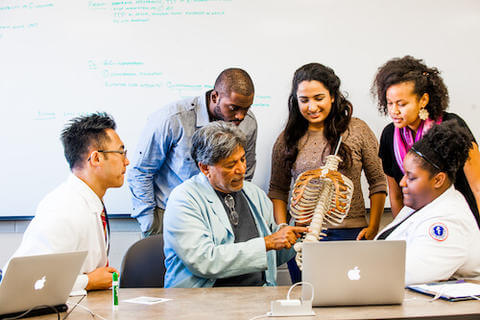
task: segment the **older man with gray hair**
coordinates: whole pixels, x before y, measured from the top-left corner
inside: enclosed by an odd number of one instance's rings
[[[210,123],[193,134],[191,155],[201,172],[175,188],[172,192],[166,205],[164,231],[166,266],[165,287],[259,286],[268,285],[276,285],[276,276],[277,266],[289,260],[295,253],[292,246],[306,229],[305,227],[277,226],[274,221],[272,203],[265,193],[258,187],[244,179],[246,170],[245,150],[246,142],[245,135],[235,125],[221,121]]]

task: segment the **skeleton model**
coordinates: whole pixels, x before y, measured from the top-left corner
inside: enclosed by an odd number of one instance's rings
[[[318,169],[306,171],[299,176],[295,183],[290,203],[291,215],[295,218],[296,222],[305,223],[311,220],[309,227],[309,231],[304,237],[302,241],[295,244],[294,248],[297,252],[296,261],[300,269],[302,269],[302,242],[317,242],[327,235],[322,231],[325,231],[327,222],[334,225],[340,224],[348,213],[353,192],[353,184],[351,180],[337,171],[338,165],[341,159],[336,155],[338,151],[341,141],[341,137],[334,155],[327,155],[326,164]]]

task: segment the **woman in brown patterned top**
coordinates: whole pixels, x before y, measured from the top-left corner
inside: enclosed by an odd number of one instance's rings
[[[374,134],[364,121],[352,117],[352,105],[340,91],[340,80],[330,68],[314,62],[301,67],[295,73],[289,98],[289,116],[285,129],[279,136],[273,148],[271,177],[269,195],[274,205],[274,213],[277,224],[287,223],[287,206],[291,183],[304,171],[318,168],[325,164],[326,156],[333,152],[340,136],[343,136],[338,156],[344,160],[340,163],[339,171],[351,179],[354,185],[354,192],[349,213],[341,225],[328,227],[326,240],[373,239],[378,231],[380,218],[383,211],[386,194],[386,180],[378,154],[378,143]],[[370,220],[368,224],[365,216],[366,212],[360,181],[362,168],[369,184],[370,204]]]

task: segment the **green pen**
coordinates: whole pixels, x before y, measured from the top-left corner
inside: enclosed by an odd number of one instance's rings
[[[112,304],[113,310],[118,310],[118,306],[119,302],[118,297],[119,285],[119,281],[118,279],[119,277],[117,272],[113,272],[112,275]]]

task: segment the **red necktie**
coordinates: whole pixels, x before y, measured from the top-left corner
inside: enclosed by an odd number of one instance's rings
[[[103,205],[103,209],[101,213],[101,218],[104,232],[105,238],[105,242],[107,250],[107,262],[106,266],[110,265],[109,264],[108,260],[109,246],[109,240],[108,236],[109,232],[108,220],[105,207]]]

